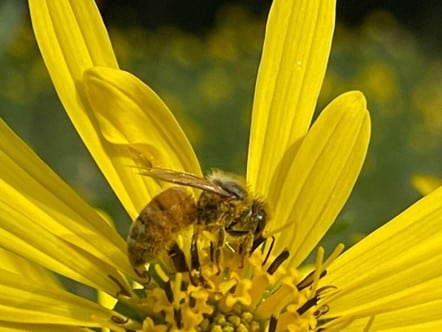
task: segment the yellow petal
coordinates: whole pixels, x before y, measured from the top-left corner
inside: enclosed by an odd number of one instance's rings
[[[128,188],[132,188],[132,198],[137,208],[135,217],[148,201],[145,197],[151,197],[159,192],[158,184],[151,179],[140,175],[140,169],[132,166],[137,166],[136,153],[143,155],[141,161],[146,161],[157,167],[166,168],[180,171],[185,170],[200,175],[201,173],[196,156],[187,138],[166,105],[162,101],[151,89],[137,78],[129,73],[124,71],[101,67],[96,67],[85,72],[84,79],[85,91],[91,106],[96,114],[102,135],[109,143],[109,155],[115,165],[119,165],[118,173]],[[148,188],[142,191],[136,188]]]
[[[134,205],[130,196],[135,192],[145,192],[145,188],[127,188],[125,182],[126,178],[119,175],[119,166],[114,166],[109,156],[113,152],[108,150],[107,142],[105,142],[97,125],[95,117],[85,97],[81,82],[84,72],[88,69],[95,66],[103,66],[113,68],[118,67],[107,32],[94,2],[90,0],[30,0],[29,3],[32,22],[36,38],[45,63],[62,104],[80,136],[121,202],[132,217],[138,213],[140,208]],[[149,199],[146,195],[145,202]]]
[[[330,312],[326,315],[333,316],[349,315],[368,316],[372,314],[392,312],[421,305],[433,305],[435,301],[442,301],[442,187],[422,199],[383,226],[372,233],[341,256],[330,266],[327,274],[322,283],[336,285],[338,293],[329,300]],[[442,320],[442,312],[439,305],[437,320]]]
[[[442,186],[442,179],[434,176],[426,175],[416,175],[412,177],[412,183],[415,188],[423,195],[429,194],[431,192],[436,189],[440,186]]]
[[[22,276],[46,285],[48,287],[60,288],[61,287],[58,281],[56,280],[54,275],[45,269],[41,266],[33,263],[11,252],[9,252],[3,249],[0,249],[0,256],[1,268],[7,271],[18,274]]]
[[[267,194],[270,184],[271,178],[286,149],[305,135],[309,127],[324,76],[331,46],[331,41],[334,27],[335,9],[335,0],[310,0],[296,1],[274,0],[268,19],[262,57],[259,69],[254,100],[247,173],[248,181],[255,186],[258,193]]]
[[[97,65],[117,68],[118,67],[106,29],[94,1],[88,0],[60,0],[56,1],[46,0],[29,0],[29,5],[33,28],[42,55],[57,89],[67,89],[65,98],[74,97],[75,86],[66,87],[66,83],[72,84],[80,80],[85,69]]]
[[[90,144],[100,145],[94,132],[94,127],[90,113],[83,104],[81,94],[77,88],[85,70],[96,65],[118,68],[108,35],[94,1],[86,0],[60,0],[56,1],[46,0],[29,0],[30,13],[35,36],[43,58],[52,80],[62,103],[84,140],[90,140]]]
[[[68,325],[73,326],[104,327],[109,327],[120,331],[124,331],[121,327],[117,326],[112,320],[113,312],[93,302],[60,289],[48,289],[43,285],[4,270],[0,270],[0,321],[20,323],[30,323]]]
[[[104,290],[113,292],[117,291],[116,285],[106,276],[111,274],[116,280],[120,279],[117,268],[130,274],[132,270],[127,259],[125,242],[112,227],[85,202],[46,165],[37,157],[33,151],[10,130],[4,122],[0,121],[0,195],[0,212],[2,247],[57,272],[95,287],[99,286]]]
[[[303,141],[298,151],[294,156],[288,151],[284,159],[288,173],[279,172],[273,181],[269,195],[269,202],[274,208],[274,214],[270,224],[270,228],[277,228],[284,224],[283,235],[276,242],[280,249],[287,247],[290,251],[291,264],[298,266],[312,250],[333,222],[345,203],[356,181],[366,155],[370,133],[370,121],[364,96],[359,91],[354,91],[343,94],[330,103],[320,115]]]
[[[366,317],[352,320],[349,324],[342,328],[339,328],[339,331],[349,332],[374,331],[388,331],[395,332],[399,331],[414,332],[442,331],[442,316],[441,314],[442,300],[435,300],[435,301],[421,305],[411,306],[404,309],[394,310],[390,312],[376,314],[369,323],[370,318]],[[369,325],[369,330],[363,330]]]
[[[68,332],[92,332],[92,330],[86,328],[61,325],[36,324],[17,323],[5,322],[1,322],[0,332],[61,332],[59,331]]]

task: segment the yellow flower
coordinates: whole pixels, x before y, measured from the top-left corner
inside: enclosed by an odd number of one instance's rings
[[[417,191],[423,195],[426,195],[435,190],[441,186],[442,186],[442,179],[439,178],[434,176],[428,175],[418,174],[420,175],[414,175],[411,180],[412,185],[414,186]]]
[[[334,24],[335,1],[295,1],[275,0],[269,16],[255,93],[246,179],[253,192],[265,199],[272,212],[265,231],[268,240],[243,253],[232,238],[222,244],[223,259],[216,263],[211,255],[211,239],[191,243],[191,230],[176,239],[180,247],[174,254],[183,253],[190,270],[174,271],[165,256],[149,265],[150,280],[145,280],[135,273],[128,261],[125,242],[108,222],[53,173],[1,120],[0,125],[0,241],[2,261],[0,277],[0,331],[79,331],[102,327],[118,331],[132,330],[155,331],[181,330],[186,331],[312,331],[317,330],[366,331],[434,331],[442,328],[442,263],[442,189],[436,190],[341,255],[341,245],[326,259],[322,248],[318,249],[314,266],[310,273],[298,269],[335,219],[349,195],[362,166],[369,140],[370,122],[363,95],[356,91],[344,93],[327,106],[311,127],[311,120],[326,67]],[[119,70],[104,26],[94,3],[89,0],[30,0],[31,17],[38,44],[60,99],[78,132],[131,218],[135,220],[146,204],[162,190],[161,184],[139,173],[139,158],[157,167],[202,174],[191,146],[167,107],[151,89],[129,73]],[[47,274],[45,268],[108,294],[117,301],[112,309],[65,291]],[[133,289],[127,279],[137,280],[141,289]]]

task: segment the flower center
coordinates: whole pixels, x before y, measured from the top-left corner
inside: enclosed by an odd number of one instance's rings
[[[272,251],[272,239],[269,239],[246,257],[242,254],[228,248],[228,244],[223,250],[221,263],[214,263],[211,245],[192,243],[189,253],[190,264],[186,264],[184,253],[176,244],[170,253],[173,268],[161,261],[151,264],[149,268],[150,282],[144,286],[141,298],[136,301],[137,310],[143,314],[143,331],[271,331],[316,331],[320,325],[320,317],[329,310],[327,305],[321,304],[321,294],[335,287],[329,286],[318,287],[318,281],[325,275],[327,266],[339,253],[335,254],[323,263],[323,250],[319,249],[314,271],[304,276],[297,269],[284,267],[284,262],[289,256],[289,252],[285,250],[276,255]]]

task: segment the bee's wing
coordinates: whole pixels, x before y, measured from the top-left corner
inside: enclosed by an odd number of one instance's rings
[[[141,173],[143,175],[145,175],[155,179],[176,184],[192,187],[211,192],[224,196],[231,196],[231,194],[223,189],[222,187],[215,183],[205,178],[202,178],[191,173],[174,171],[174,170],[165,169],[149,167],[143,167]]]

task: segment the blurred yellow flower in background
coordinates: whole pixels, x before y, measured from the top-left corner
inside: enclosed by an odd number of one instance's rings
[[[439,178],[434,176],[429,175],[425,175],[419,174],[421,175],[416,175],[412,177],[411,181],[413,185],[422,195],[426,195],[437,189],[442,186],[442,179]]]
[[[251,252],[242,263],[242,254],[225,244],[225,257],[218,274],[210,257],[210,242],[201,247],[200,271],[203,282],[192,282],[191,272],[169,271],[165,261],[159,260],[148,267],[152,278],[148,284],[134,272],[127,259],[125,242],[110,224],[51,171],[4,123],[0,122],[0,226],[0,244],[5,263],[0,274],[0,325],[6,330],[80,330],[99,327],[120,331],[128,330],[161,331],[171,330],[200,331],[228,328],[235,331],[396,330],[436,330],[441,327],[442,277],[441,254],[442,250],[442,189],[436,190],[341,255],[341,245],[326,258],[323,248],[318,249],[313,268],[308,274],[298,269],[336,218],[350,194],[364,161],[370,134],[370,121],[364,96],[358,90],[344,93],[331,102],[311,126],[312,118],[326,69],[334,26],[335,1],[289,1],[275,0],[270,11],[255,91],[246,178],[252,190],[268,201],[271,211],[265,234],[275,237]],[[94,2],[89,0],[71,1],[29,0],[33,27],[42,55],[62,104],[83,141],[130,217],[135,220],[146,204],[162,190],[161,184],[139,174],[134,151],[156,167],[191,172],[201,177],[200,166],[191,146],[169,109],[151,89],[130,73],[119,69],[106,31]],[[110,309],[65,290],[47,274],[45,268],[106,293],[115,299],[115,306]],[[179,243],[189,261],[189,236],[186,232]],[[143,283],[143,289],[132,289],[130,279]]]

